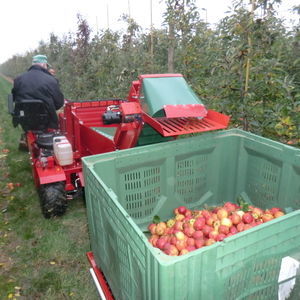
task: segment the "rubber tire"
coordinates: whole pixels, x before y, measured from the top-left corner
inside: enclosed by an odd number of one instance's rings
[[[40,186],[39,191],[40,201],[42,212],[45,218],[49,219],[50,218],[57,216],[61,216],[65,214],[67,207],[67,201],[65,189],[65,183],[63,182],[54,182],[56,183],[45,184]]]

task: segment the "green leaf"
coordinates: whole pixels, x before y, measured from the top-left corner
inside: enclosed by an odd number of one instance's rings
[[[239,198],[238,196],[237,202],[238,204],[241,208],[241,210],[247,212],[245,211],[249,211],[249,204],[240,196]]]
[[[156,215],[153,217],[153,221],[151,221],[155,224],[158,224],[161,220],[159,216]]]

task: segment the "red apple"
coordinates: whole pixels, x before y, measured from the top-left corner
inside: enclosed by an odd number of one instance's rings
[[[207,210],[202,210],[202,216],[206,219],[210,217],[211,217],[211,212],[210,212]]]
[[[183,222],[183,229],[190,227],[194,228],[193,227],[187,220],[187,222]]]
[[[218,232],[226,235],[230,232],[228,231],[230,231],[228,226],[224,225],[220,225]]]
[[[185,248],[190,252],[191,252],[197,249],[195,248],[197,247],[190,245],[189,245]]]
[[[164,235],[166,228],[167,228],[166,223],[162,222],[158,223],[156,226],[155,233],[158,235]]]
[[[251,227],[254,227],[258,225],[256,222],[255,218],[254,221],[248,225],[251,225]]]
[[[216,241],[213,239],[207,239],[205,242],[205,246],[209,246],[215,243]]]
[[[254,219],[251,213],[250,212],[246,212],[242,217],[243,222],[247,224],[248,224],[252,223]]]
[[[165,250],[169,249],[171,245],[173,246],[175,245],[170,244],[172,243],[166,242],[161,250],[165,251]]]
[[[164,251],[167,255],[174,256],[178,256],[179,252],[177,248],[175,248],[177,247],[173,245],[169,245],[171,246],[164,250]]]
[[[208,225],[204,225],[203,229],[202,230],[202,231],[204,235],[204,236],[208,237],[210,232],[213,231],[213,227],[212,227]]]
[[[178,231],[175,233],[175,237],[179,240],[184,240],[186,236],[185,235],[182,231]]]
[[[237,205],[231,202],[227,202],[224,204],[224,208],[230,213],[236,210],[237,209]]]
[[[158,241],[159,237],[158,235],[151,235],[150,239],[149,237],[149,242],[155,247],[156,247],[157,239]]]
[[[216,241],[223,241],[226,237],[226,235],[222,233],[219,233],[216,238]]]
[[[178,240],[175,235],[172,235],[170,238],[169,243],[170,241],[170,244],[176,245],[176,243]]]
[[[190,217],[191,219],[192,215],[192,211],[188,209],[187,208],[185,214],[184,212],[185,217]]]
[[[172,235],[174,231],[174,229],[172,226],[171,228],[167,227],[165,230],[165,235]]]
[[[260,218],[263,213],[263,210],[262,209],[257,207],[253,207],[252,210],[252,214],[255,219],[256,219]]]
[[[194,232],[192,237],[196,240],[199,239],[203,239],[203,232],[199,230],[198,230]]]
[[[217,230],[214,230],[210,232],[208,236],[211,240],[212,239],[216,240],[217,237],[219,233]]]
[[[203,247],[204,245],[204,239],[198,239],[196,240],[195,241],[195,247],[198,249]]]
[[[180,251],[186,248],[187,246],[187,244],[185,240],[177,240],[175,245],[178,250]]]
[[[164,249],[164,248],[166,245],[167,241],[166,237],[162,236],[158,238],[156,242],[156,247],[160,249]]]
[[[175,230],[183,230],[183,222],[181,221],[176,221],[173,227]]]
[[[237,227],[236,225],[238,232],[240,232],[244,230],[244,228],[245,224],[242,222],[238,224],[237,223]]]
[[[185,228],[184,229],[184,234],[188,236],[188,237],[192,237],[192,236],[195,231],[195,229],[193,227],[189,226]]]
[[[274,213],[274,217],[277,218],[282,216],[285,215],[284,212],[280,211],[278,211]]]
[[[221,208],[217,210],[217,216],[219,220],[224,219],[222,218],[227,218],[228,216],[228,212],[225,208]]]
[[[275,218],[272,216],[274,215],[266,213],[261,216],[261,217],[263,221],[263,222],[267,222]]]
[[[193,238],[187,238],[186,243],[188,246],[194,246],[195,244],[195,239]]]
[[[282,212],[282,209],[277,207],[274,207],[269,210],[272,215],[274,216],[274,214],[278,212]]]
[[[229,218],[225,217],[226,218],[222,218],[221,221],[221,225],[228,226],[226,227],[231,227],[233,224],[231,220]]]
[[[238,233],[237,227],[236,226],[232,226],[230,229],[230,233],[234,234]]]
[[[186,249],[183,249],[179,252],[179,256],[184,255],[190,252]]]
[[[212,216],[206,219],[206,224],[210,226],[212,226],[214,222],[215,221],[213,217]]]
[[[262,219],[260,218],[255,221],[256,225],[259,225],[264,223]]]
[[[185,206],[179,206],[178,208],[178,212],[179,214],[183,214],[184,215],[186,213],[187,209]]]
[[[203,217],[198,217],[195,221],[193,225],[194,229],[197,230],[201,230],[203,228],[206,223],[206,219]]]
[[[149,224],[148,229],[151,233],[152,235],[156,234],[156,224],[152,223],[153,224]]]
[[[241,210],[237,210],[236,213],[242,218],[245,213],[245,212]]]
[[[186,216],[182,214],[178,214],[175,216],[175,220],[178,221],[183,221],[185,217]]]
[[[189,217],[185,217],[183,220],[183,222],[188,223],[189,223],[189,222],[192,218],[190,215]]]
[[[230,218],[232,222],[232,224],[236,225],[240,223],[241,221],[241,216],[239,214],[235,213],[233,213],[230,217]]]

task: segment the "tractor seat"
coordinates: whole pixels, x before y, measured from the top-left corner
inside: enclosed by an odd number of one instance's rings
[[[32,130],[33,131],[43,131],[48,128],[49,120],[49,112],[46,104],[44,101],[37,99],[25,99],[14,101],[12,96],[8,96],[8,104],[9,112],[12,116],[13,122],[15,128],[19,123],[25,132]]]

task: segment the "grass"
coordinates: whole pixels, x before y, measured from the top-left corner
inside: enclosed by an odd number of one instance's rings
[[[22,129],[12,127],[11,116],[7,113],[6,100],[12,85],[0,76],[0,208],[0,299],[98,299],[98,294],[89,272],[89,264],[86,257],[86,252],[90,250],[87,222],[86,210],[82,199],[75,199],[70,201],[66,216],[49,220],[44,219],[41,213],[38,197],[32,178],[28,153],[18,151],[18,144]]]

